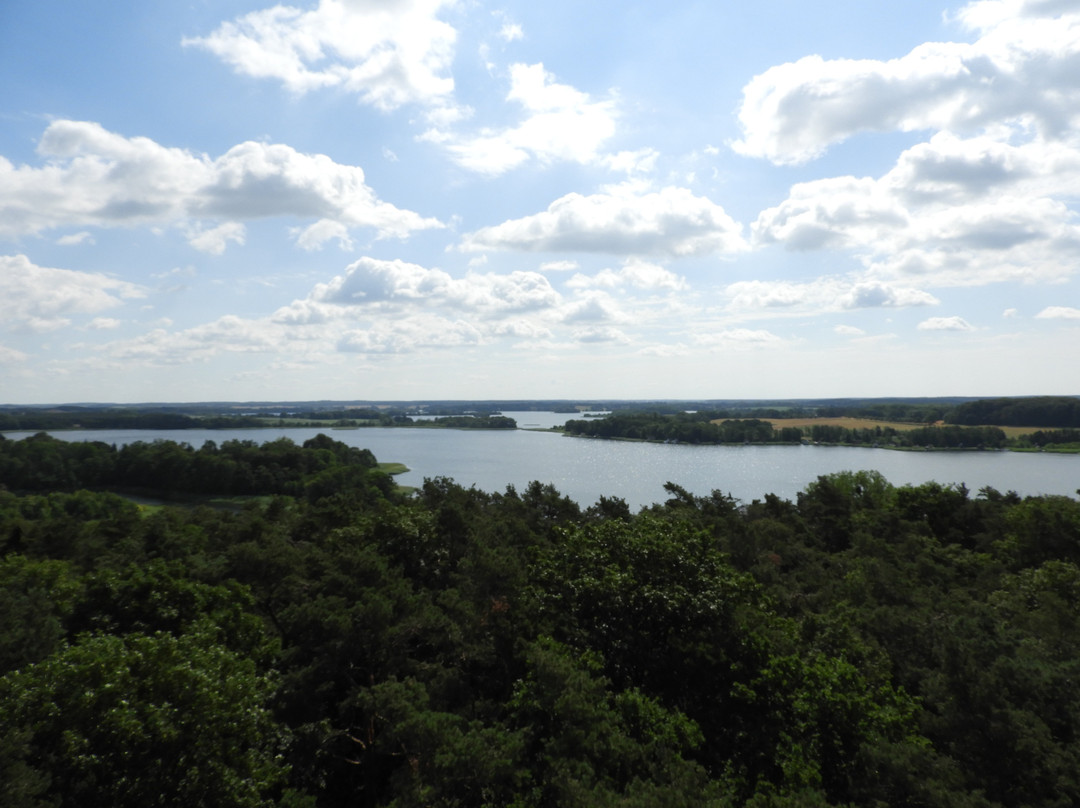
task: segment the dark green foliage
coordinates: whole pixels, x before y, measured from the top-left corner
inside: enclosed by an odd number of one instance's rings
[[[1059,396],[1043,396],[1039,397],[987,399],[959,404],[948,416],[949,423],[976,425],[984,424],[1056,428],[1080,428],[1080,398]]]
[[[39,487],[34,494],[0,491],[0,804],[21,807],[159,805],[337,808],[341,806],[643,806],[951,806],[981,808],[1076,805],[1080,796],[1080,503],[1067,497],[1029,497],[937,483],[895,488],[873,471],[823,475],[790,502],[771,495],[745,505],[718,491],[700,497],[669,483],[667,501],[635,514],[621,500],[604,498],[585,511],[547,484],[492,494],[434,478],[410,499],[399,497],[370,454],[321,436],[305,443],[139,444],[130,450],[38,438],[0,442],[0,467]],[[80,490],[84,485],[117,486],[136,475],[150,492],[255,493],[264,497],[236,511],[196,507],[143,510],[115,494]],[[764,432],[757,421],[727,424],[747,441]],[[669,422],[716,427],[685,416]]]
[[[64,808],[175,806],[255,807],[272,805],[271,796],[287,774],[278,754],[284,738],[264,706],[270,683],[257,675],[251,662],[235,656],[203,635],[89,636],[41,661],[0,678],[0,715],[4,715],[5,733],[14,733],[0,747],[0,769],[18,774],[20,794],[12,806],[54,804]]]
[[[74,428],[89,429],[160,429],[176,430],[196,428],[240,428],[262,425],[257,418],[218,415],[195,417],[183,413],[160,410],[144,410],[113,407],[108,408],[72,407],[49,409],[35,407],[29,408],[4,407],[0,411],[0,430],[50,430]]]
[[[110,488],[151,492],[158,496],[197,494],[222,496],[284,494],[294,496],[306,494],[315,499],[343,490],[373,486],[386,493],[392,486],[373,471],[377,463],[370,451],[353,448],[320,434],[300,447],[286,437],[261,445],[251,440],[229,440],[219,445],[209,440],[199,449],[175,441],[133,442],[120,448],[99,442],[66,442],[41,433],[20,441],[0,440],[0,486],[23,491],[59,490],[68,491],[80,488]]]
[[[459,416],[441,416],[431,421],[414,421],[413,426],[425,426],[460,429],[517,429],[517,423],[513,418],[499,415],[461,415]]]

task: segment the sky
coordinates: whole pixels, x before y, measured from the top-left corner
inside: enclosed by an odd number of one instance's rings
[[[199,401],[639,398],[702,399],[1080,394],[1080,0],[829,0],[689,1],[321,0],[270,5],[269,0],[0,1],[0,403]]]

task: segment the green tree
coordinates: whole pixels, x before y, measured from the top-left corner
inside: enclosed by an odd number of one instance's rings
[[[271,805],[287,773],[280,754],[285,738],[265,707],[271,684],[256,673],[254,663],[236,656],[202,635],[91,636],[38,662],[0,678],[0,714],[19,743],[0,746],[0,771],[20,773],[21,793],[12,808],[45,804],[66,808],[144,808],[149,805],[191,808],[260,808]]]

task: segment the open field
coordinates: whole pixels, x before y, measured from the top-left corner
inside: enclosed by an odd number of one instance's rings
[[[785,427],[795,427],[799,428],[817,425],[829,425],[842,427],[848,429],[872,429],[876,427],[890,427],[898,431],[906,431],[926,426],[924,424],[905,422],[880,421],[871,419],[851,417],[836,417],[832,418],[777,418],[761,419],[771,422],[776,431]],[[1000,427],[1010,439],[1038,431],[1040,427],[1025,427],[1004,426]]]

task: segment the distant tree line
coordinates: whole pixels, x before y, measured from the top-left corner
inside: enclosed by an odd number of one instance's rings
[[[173,430],[199,428],[206,429],[221,429],[244,428],[264,425],[263,421],[257,417],[216,415],[194,416],[179,413],[150,410],[145,411],[121,409],[52,410],[37,408],[13,409],[0,409],[0,431],[54,430],[75,428],[92,429],[146,429]]]
[[[459,415],[455,416],[441,416],[428,420],[413,421],[413,426],[464,429],[517,429],[517,424],[514,418],[501,415]]]
[[[1048,427],[1057,428],[1080,428],[1080,399],[1073,397],[1046,397],[986,399],[962,404],[950,412],[948,421],[958,424],[992,424],[1006,426]]]
[[[1017,445],[1038,447],[1055,446],[1064,446],[1068,445],[1080,448],[1080,429],[1061,429],[1059,430],[1040,430],[1021,437],[1016,441]]]
[[[716,424],[709,420],[714,412],[667,414],[651,413],[614,413],[601,419],[571,420],[565,424],[564,431],[567,435],[702,444],[738,444],[800,443],[804,440],[823,443],[869,446],[956,448],[1002,448],[1007,440],[1005,433],[997,427],[961,427],[957,426],[925,427],[906,430],[878,426],[873,428],[853,429],[831,424],[816,424],[805,427],[784,427],[776,431],[770,421],[758,419],[729,419]]]

